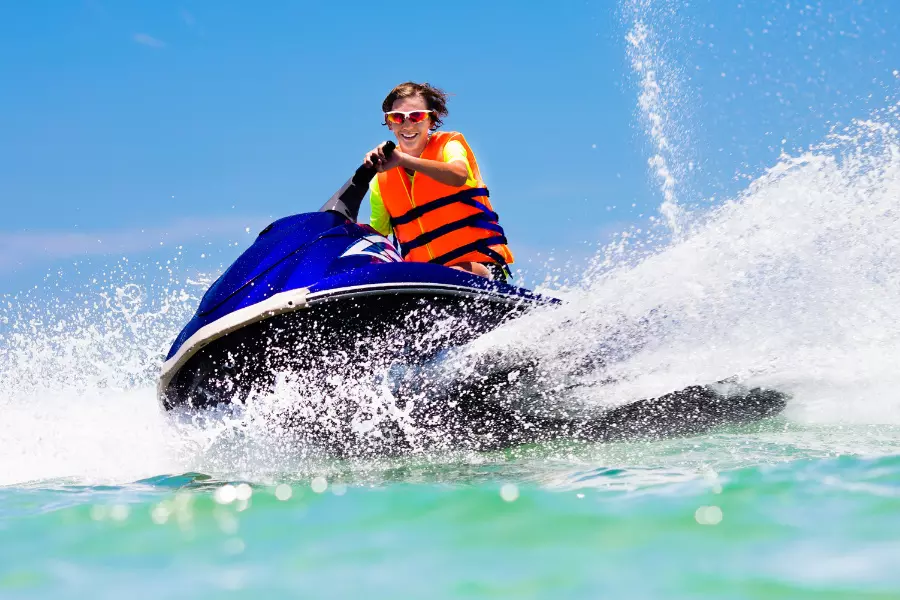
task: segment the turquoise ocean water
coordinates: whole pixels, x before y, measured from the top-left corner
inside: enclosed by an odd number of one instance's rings
[[[579,280],[562,287],[551,268],[544,289],[568,300],[565,306],[525,317],[477,341],[466,352],[510,361],[525,355],[547,373],[546,387],[564,385],[567,393],[546,411],[587,412],[727,377],[790,394],[784,414],[759,423],[689,437],[594,444],[559,442],[498,452],[419,452],[407,457],[334,460],[294,444],[266,418],[286,402],[326,413],[338,401],[389,415],[390,400],[367,381],[341,381],[339,399],[315,389],[283,390],[257,399],[241,414],[192,421],[169,420],[157,407],[154,387],[163,354],[215,273],[199,274],[185,267],[119,263],[100,278],[68,273],[40,288],[1,298],[0,319],[0,598],[256,598],[265,594],[309,598],[900,598],[900,319],[900,125],[894,92],[807,148],[783,153],[770,169],[752,176],[742,191],[698,209],[682,202],[693,165],[680,154],[678,121],[691,85],[672,86],[675,55],[666,52],[659,15],[639,1],[624,3],[623,52],[631,62],[638,92],[637,121],[646,131],[663,202],[655,222],[602,246]],[[592,358],[614,345],[616,359],[600,364]],[[759,76],[781,73],[762,65]]]
[[[799,428],[778,422],[755,428],[666,442],[519,449],[508,453],[348,465],[264,477],[223,479],[194,473],[161,476],[115,485],[86,485],[64,480],[19,485],[1,490],[0,586],[4,598],[251,597],[268,592],[293,597],[471,597],[896,598],[900,583],[898,571],[900,506],[896,428]],[[861,437],[869,440],[865,455],[839,450],[844,444],[856,448]]]

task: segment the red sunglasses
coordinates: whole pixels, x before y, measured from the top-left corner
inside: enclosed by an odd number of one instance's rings
[[[385,113],[385,119],[387,123],[398,125],[402,124],[407,120],[415,124],[421,122],[433,114],[434,110],[416,110],[414,111],[391,111]]]

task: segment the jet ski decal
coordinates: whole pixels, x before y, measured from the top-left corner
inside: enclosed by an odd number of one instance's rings
[[[367,235],[361,239],[357,240],[342,254],[340,258],[351,256],[360,255],[372,256],[386,263],[397,262],[402,262],[402,258],[388,239],[379,235]]]

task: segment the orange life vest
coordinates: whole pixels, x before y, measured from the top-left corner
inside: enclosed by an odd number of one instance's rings
[[[464,262],[496,263],[505,265],[513,262],[513,257],[507,246],[507,240],[489,201],[487,188],[482,180],[475,156],[462,134],[455,132],[433,132],[421,155],[422,159],[442,161],[444,147],[451,140],[459,141],[466,150],[475,185],[448,186],[417,172],[411,179],[400,167],[378,174],[378,186],[394,232],[405,260],[416,262],[432,262],[449,266]]]

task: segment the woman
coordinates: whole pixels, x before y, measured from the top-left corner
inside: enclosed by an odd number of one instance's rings
[[[396,135],[397,147],[388,159],[382,145],[369,152],[364,159],[367,166],[376,166],[379,175],[370,183],[372,213],[371,226],[386,236],[394,232],[405,260],[442,264],[489,278],[505,279],[513,257],[507,246],[507,241],[489,201],[487,188],[482,180],[474,154],[460,132],[436,132],[448,112],[446,107],[447,95],[441,90],[427,84],[408,82],[395,87],[384,100],[385,125]]]

